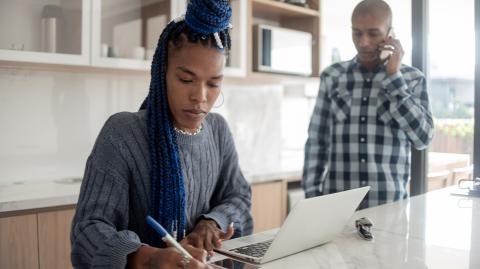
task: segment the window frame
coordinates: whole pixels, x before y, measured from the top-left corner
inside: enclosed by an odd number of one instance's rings
[[[480,0],[475,0],[474,4],[475,28],[475,76],[474,81],[475,85],[474,94],[474,104],[475,109],[474,120],[474,161],[473,159],[474,167],[474,177],[480,177],[480,132],[476,131],[480,126]]]
[[[428,23],[428,0],[412,0],[412,65],[422,71],[427,79],[428,81],[427,56],[427,51],[428,45],[427,41]],[[428,150],[417,150],[413,147],[411,147],[411,170],[410,191],[410,195],[413,196],[426,193],[428,189],[427,183],[428,163]]]

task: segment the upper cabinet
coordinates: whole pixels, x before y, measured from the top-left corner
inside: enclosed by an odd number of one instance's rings
[[[150,66],[157,43],[159,37],[162,31],[171,19],[170,12],[170,2],[163,0],[98,0],[92,2],[92,65],[103,67],[148,70]]]
[[[86,66],[115,69],[139,70],[148,71],[161,32],[168,22],[184,13],[187,6],[187,0],[4,0],[0,2],[0,64],[4,62],[15,63],[20,62]],[[277,76],[260,72],[254,62],[259,60],[259,46],[254,41],[255,31],[259,25],[279,28],[300,36],[307,34],[310,38],[304,40],[302,46],[293,53],[288,50],[275,50],[274,45],[288,43],[291,48],[294,38],[272,31],[270,48],[266,46],[262,47],[262,57],[273,64],[286,64],[295,69],[296,63],[305,67],[304,62],[290,61],[288,59],[308,59],[308,70],[311,70],[311,77],[319,74],[320,52],[320,0],[229,0],[233,10],[231,22],[233,26],[231,31],[232,48],[228,55],[225,73],[226,77],[251,77],[260,76],[264,78]],[[275,73],[275,68],[260,70]]]
[[[225,72],[225,76],[238,77],[244,77],[247,73],[247,28],[247,12],[248,0],[230,0],[230,4],[232,8],[232,12],[231,23],[233,27],[231,30],[231,41],[232,45],[231,50],[228,54]],[[183,14],[185,14],[187,6],[187,0],[172,0],[170,6],[170,11],[171,19],[175,18]]]
[[[0,55],[0,60],[12,62],[21,62],[76,65],[89,65],[90,34],[90,0],[25,0],[21,1],[13,0],[1,0],[0,5]]]

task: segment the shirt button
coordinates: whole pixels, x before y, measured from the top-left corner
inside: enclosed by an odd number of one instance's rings
[[[366,160],[363,158],[361,160],[362,163],[365,163]]]
[[[363,97],[362,99],[365,103],[368,99],[367,97]]]
[[[364,180],[363,180],[360,182],[362,186],[366,185],[366,181]]]
[[[365,138],[363,137],[361,137],[360,140],[360,142],[363,142],[361,143],[365,142]]]
[[[368,78],[367,77],[366,82],[371,82],[371,80],[372,79]]]
[[[363,116],[359,119],[363,122],[367,121],[366,120],[366,117]]]

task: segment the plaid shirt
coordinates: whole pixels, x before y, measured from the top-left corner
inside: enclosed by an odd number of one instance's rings
[[[388,77],[382,64],[371,72],[361,66],[355,58],[350,61],[334,64],[326,69],[320,76],[320,87],[308,132],[308,137],[305,147],[305,158],[303,174],[303,185],[307,198],[364,186],[372,186],[360,207],[364,208],[402,199],[409,195],[406,188],[410,173],[410,149],[411,145],[418,149],[425,149],[433,137],[433,122],[429,104],[425,78],[420,71],[412,67],[402,65],[399,72]]]

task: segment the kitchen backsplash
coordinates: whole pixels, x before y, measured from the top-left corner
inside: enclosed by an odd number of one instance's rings
[[[86,160],[98,133],[105,121],[110,115],[120,111],[136,111],[146,95],[150,79],[148,75],[143,73],[76,71],[48,71],[42,70],[3,68],[0,72],[0,183],[20,181],[82,176]],[[294,156],[300,156],[306,136],[306,132],[312,104],[311,98],[304,98],[303,89],[294,90],[293,96],[280,85],[263,85],[249,86],[224,83],[223,94],[219,99],[214,110],[225,116],[233,133],[242,169],[248,173],[258,172],[266,168],[275,169],[286,151],[295,152]]]

